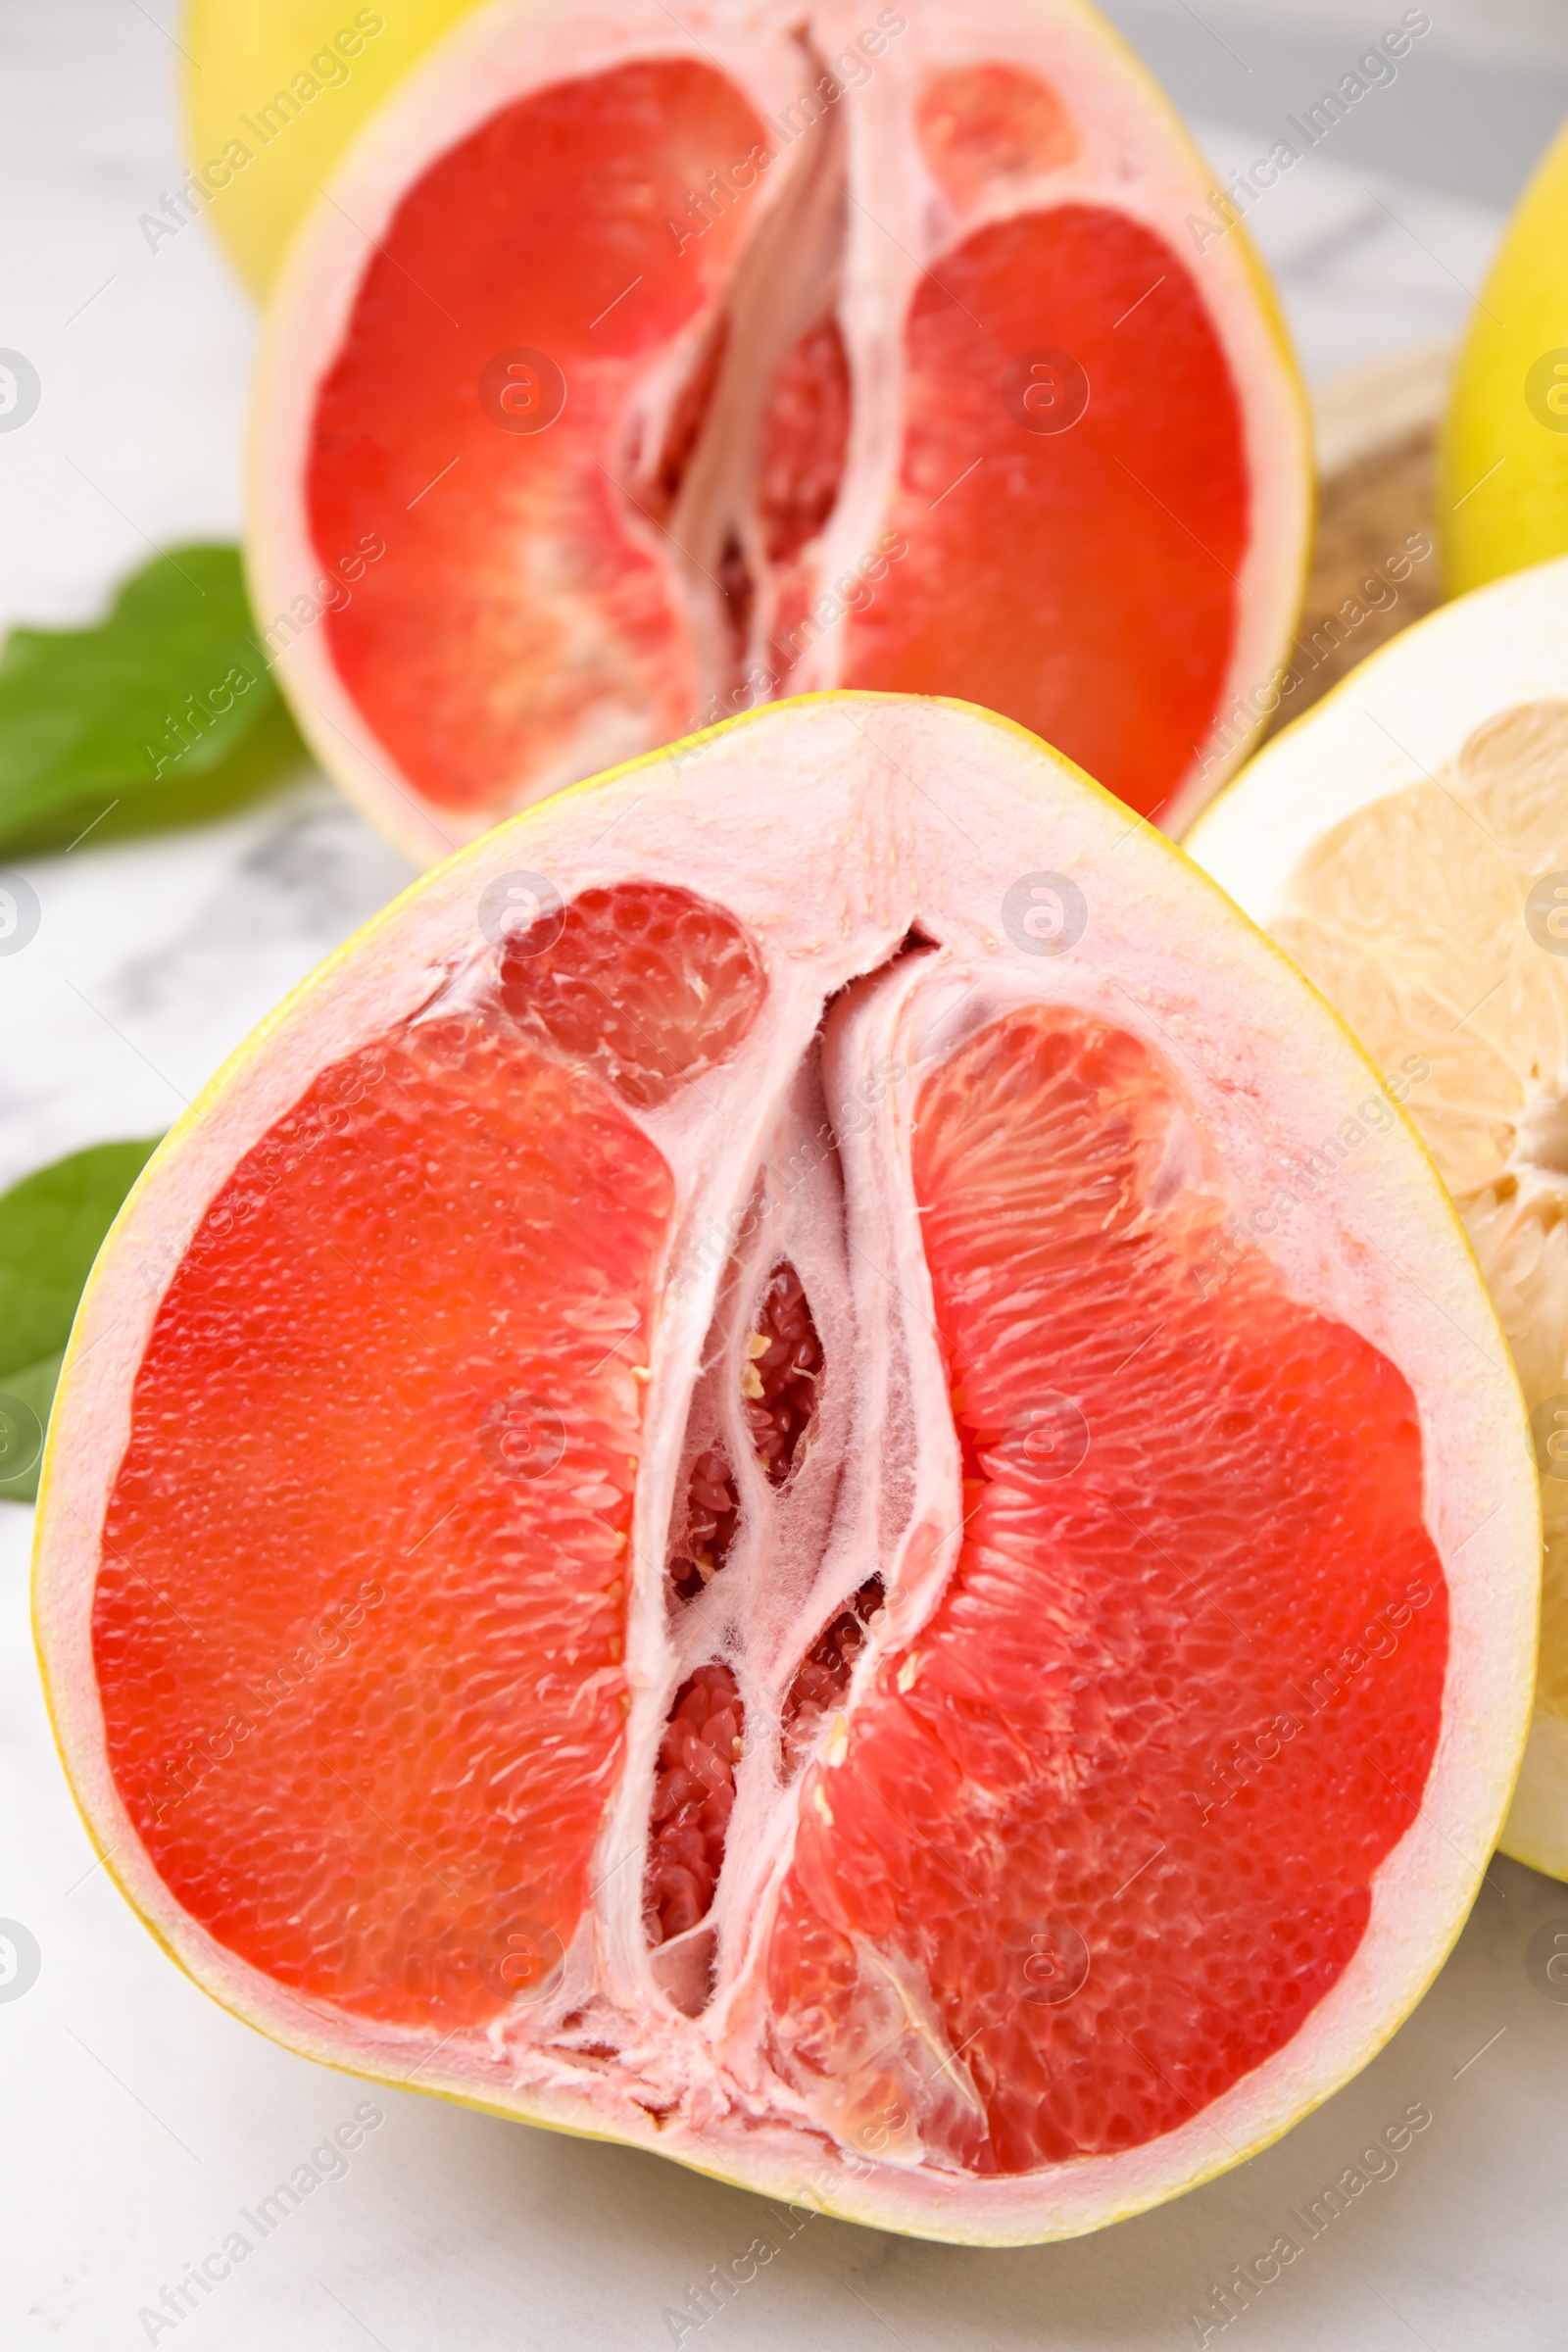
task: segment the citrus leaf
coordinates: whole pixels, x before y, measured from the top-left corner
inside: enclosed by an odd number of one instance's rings
[[[89,829],[96,841],[220,814],[282,778],[307,756],[258,645],[235,547],[196,544],[161,556],[122,584],[104,622],[79,630],[14,629],[0,652],[0,852],[15,854],[68,847]]]
[[[24,1502],[36,1501],[43,1440],[64,1355],[63,1349],[17,1373],[6,1374],[0,1392],[0,1498]]]
[[[30,1501],[35,1495],[39,1452],[63,1354],[87,1274],[115,1216],[159,1139],[155,1138],[89,1147],[27,1176],[0,1196],[0,1497]]]

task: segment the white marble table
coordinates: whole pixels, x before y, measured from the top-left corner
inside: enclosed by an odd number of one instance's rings
[[[1539,1924],[1568,1920],[1568,1890],[1497,1861],[1459,1946],[1412,2021],[1358,2082],[1268,2154],[1171,2208],[1073,2246],[989,2254],[906,2242],[817,2219],[700,2332],[704,2352],[871,2352],[1024,2345],[1127,2352],[1199,2340],[1187,2314],[1235,2264],[1253,2259],[1407,2102],[1433,2113],[1392,2179],[1372,2183],[1223,2334],[1259,2352],[1356,2345],[1368,2352],[1562,2346],[1568,2272],[1568,2012],[1531,1984],[1524,1953]],[[25,1922],[43,1952],[38,1983],[0,2010],[0,2341],[107,2352],[151,2340],[140,2314],[352,2110],[364,2088],[272,2047],[219,2011],[156,1948],[93,1862],[53,1755],[25,1621],[27,1511],[0,1503],[0,1916]],[[7,226],[1,340],[34,359],[45,402],[25,431],[0,437],[0,622],[85,617],[152,543],[237,530],[239,435],[253,318],[199,226],[149,255],[134,223],[177,172],[169,0],[0,0],[0,162]],[[227,2352],[518,2352],[529,2346],[657,2347],[676,2340],[666,2314],[753,2235],[752,2200],[643,2156],[545,2135],[391,2091],[382,2129],[168,2337]],[[26,955],[0,962],[0,1182],[90,1141],[159,1130],[279,993],[408,878],[399,861],[319,783],[203,832],[34,862],[43,925]],[[1530,144],[1482,111],[1466,169],[1421,182],[1348,153],[1316,156],[1254,218],[1312,376],[1458,331]],[[1257,154],[1274,98],[1249,112],[1203,47],[1217,37],[1286,76],[1298,33],[1361,45],[1385,16],[1276,0],[1200,12],[1127,0],[1122,19],[1156,46],[1220,169]],[[1481,98],[1568,72],[1560,9],[1468,4],[1434,28],[1432,57],[1477,74]]]

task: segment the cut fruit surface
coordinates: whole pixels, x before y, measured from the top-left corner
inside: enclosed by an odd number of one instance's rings
[[[1289,2039],[1363,1937],[1374,1873],[1418,1805],[1440,1726],[1448,1632],[1438,1560],[1419,1514],[1420,1440],[1408,1388],[1384,1357],[1341,1323],[1301,1308],[1262,1258],[1211,1279],[1220,1204],[1199,1190],[1154,1206],[1184,1106],[1172,1068],[1122,1028],[1036,1006],[985,1027],[916,1097],[911,1170],[965,1471],[965,1536],[943,1599],[909,1653],[885,1657],[839,1757],[816,1768],[769,1956],[775,2011],[817,2116],[838,2123],[891,2097],[935,2161],[1002,2174],[1145,2142],[1174,2129]],[[1320,1669],[1358,1641],[1373,1597],[1410,1629],[1385,1669],[1325,1703]],[[1075,2000],[1018,1998],[1036,1934],[1053,1967],[1089,1974]],[[935,2017],[923,2033],[905,2009],[879,2036],[890,1982],[927,1986]],[[1226,1825],[1224,1874],[1214,1874],[1213,1817],[1245,1788],[1248,1800]],[[1195,1702],[1200,1667],[1223,1692],[1215,1709]],[[1301,1789],[1333,1786],[1337,1804],[1302,1806]],[[1174,1428],[1185,1432],[1180,1461],[1157,1461]]]
[[[1013,2242],[1080,2231],[1172,2194],[1273,2136],[1370,2056],[1423,1987],[1458,1926],[1507,1799],[1526,1723],[1537,1573],[1536,1493],[1516,1386],[1475,1268],[1428,1161],[1391,1113],[1329,1187],[1295,1172],[1376,1078],[1286,961],[1152,832],[1019,729],[950,704],[848,695],[762,710],[519,817],[419,886],[304,986],[161,1150],[99,1262],[62,1378],[40,1507],[38,1629],[64,1753],[111,1867],[181,1961],[220,1998],[296,2047],[550,2124],[620,2137],[848,2216],[944,2237]]]
[[[587,1861],[621,1756],[625,1554],[640,1440],[636,1379],[650,1337],[653,1274],[674,1200],[662,1157],[596,1085],[544,1058],[509,1028],[433,1020],[332,1063],[230,1175],[172,1282],[137,1377],[136,1421],[107,1514],[93,1630],[110,1761],[146,1849],[174,1896],[220,1941],[279,1982],[371,2019],[461,2026],[494,2010],[485,1962],[508,1908],[565,1942],[582,1917]],[[416,1576],[389,1589],[391,1559],[415,1544]],[[499,1169],[522,1213],[493,1215]]]
[[[1556,562],[1458,600],[1397,638],[1250,765],[1190,838],[1189,850],[1284,946],[1352,1026],[1421,1132],[1455,1200],[1493,1297],[1530,1407],[1541,1478],[1545,1548],[1535,1731],[1501,1843],[1516,1858],[1568,1879],[1568,562]],[[1359,1148],[1345,1128],[1322,1145],[1331,1162]]]
[[[644,0],[587,20],[533,1],[464,25],[376,120],[303,237],[278,291],[256,389],[249,555],[254,599],[282,681],[323,762],[425,861],[592,768],[772,698],[825,685],[958,694],[1013,714],[1168,827],[1180,824],[1243,753],[1251,688],[1269,676],[1295,622],[1310,515],[1305,416],[1278,321],[1241,231],[1195,242],[1208,178],[1168,108],[1113,34],[1078,0],[997,0],[980,21],[949,0],[860,23],[836,5],[710,8],[699,41]]]

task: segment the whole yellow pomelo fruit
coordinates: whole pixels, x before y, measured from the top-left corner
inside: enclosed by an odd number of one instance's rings
[[[384,10],[325,0],[189,0],[184,33],[186,128],[192,168],[208,192],[207,216],[246,283],[259,295],[267,294],[293,232],[361,124],[425,52],[475,5],[475,0],[389,0]]]
[[[1563,129],[1518,204],[1476,312],[1460,359],[1440,451],[1439,522],[1447,587],[1454,595],[1568,551],[1568,132]]]

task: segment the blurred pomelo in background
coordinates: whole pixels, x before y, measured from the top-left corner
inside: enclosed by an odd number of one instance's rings
[[[1052,742],[1136,808],[1178,830],[1276,704],[1304,566],[1311,484],[1304,407],[1278,313],[1242,230],[1208,207],[1209,174],[1169,104],[1110,26],[1078,0],[1001,0],[979,21],[956,0],[882,9],[847,33],[833,12],[715,0],[697,37],[649,0],[582,16],[555,4],[486,9],[410,76],[365,133],[297,241],[275,294],[256,386],[248,554],[253,597],[281,682],[321,762],[424,860],[582,775],[766,699],[834,686],[951,694],[1004,712]]]
[[[187,139],[191,166],[199,175],[215,163],[207,218],[244,279],[259,296],[268,293],[289,240],[360,126],[418,58],[474,5],[471,0],[389,0],[385,9],[353,7],[339,0],[189,0],[183,31]],[[236,158],[223,159],[231,141],[248,150],[249,160],[235,170]]]
[[[1517,207],[1467,331],[1442,440],[1438,507],[1445,566],[1449,593],[1462,593],[1514,570],[1568,553],[1568,132],[1566,128],[1544,160]]]

